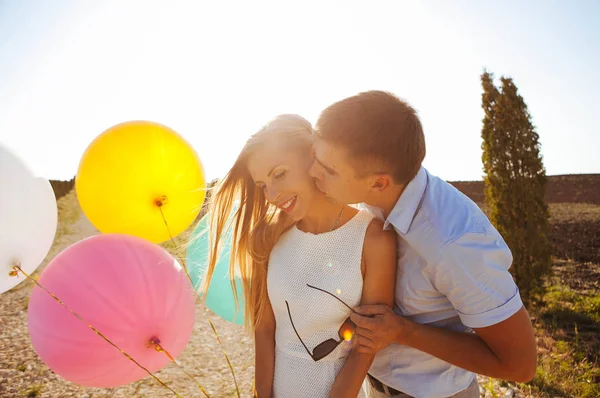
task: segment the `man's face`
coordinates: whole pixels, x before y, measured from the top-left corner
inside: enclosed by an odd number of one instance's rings
[[[321,139],[315,142],[313,150],[314,159],[313,164],[310,170],[310,175],[316,180],[316,184],[320,190],[324,192],[327,196],[338,202],[347,204],[364,203],[370,190],[371,182],[369,178],[359,178],[354,168],[348,160],[348,156],[347,151],[343,148]]]

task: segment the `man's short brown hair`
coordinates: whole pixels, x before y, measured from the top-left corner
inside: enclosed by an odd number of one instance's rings
[[[342,145],[346,149],[356,171],[360,177],[371,173],[386,173],[391,175],[397,184],[407,184],[416,176],[420,168],[426,152],[425,140],[422,126],[415,110],[407,103],[390,93],[382,91],[367,91],[342,100],[331,105],[322,112],[316,124],[316,136],[334,144]]]

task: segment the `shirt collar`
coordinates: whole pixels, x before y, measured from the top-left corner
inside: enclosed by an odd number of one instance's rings
[[[394,226],[396,230],[403,234],[407,233],[418,210],[423,199],[428,182],[428,174],[425,168],[421,167],[415,178],[409,182],[392,210],[385,221],[384,228],[388,229],[390,224]]]

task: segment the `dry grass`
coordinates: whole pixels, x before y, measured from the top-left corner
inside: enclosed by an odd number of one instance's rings
[[[600,221],[600,205],[589,204],[585,203],[550,203],[549,207],[552,223],[572,222],[591,221]]]

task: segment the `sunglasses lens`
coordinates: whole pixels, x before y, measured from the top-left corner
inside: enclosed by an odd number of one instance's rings
[[[332,339],[328,339],[315,347],[313,351],[313,355],[315,360],[317,361],[325,357],[331,353],[339,344],[338,342]]]

